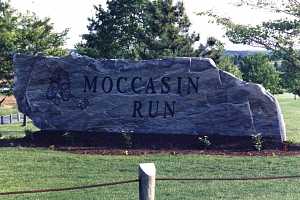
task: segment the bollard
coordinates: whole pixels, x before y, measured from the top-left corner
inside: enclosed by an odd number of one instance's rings
[[[156,173],[156,169],[154,163],[143,163],[139,165],[139,200],[154,200],[155,198],[155,185]]]
[[[9,121],[11,125],[13,122],[13,114],[10,114],[9,117]]]
[[[26,126],[27,124],[27,118],[25,114],[23,114],[23,122],[22,126]]]
[[[20,115],[19,111],[18,113],[17,111],[17,121],[20,122],[20,117],[21,119]]]

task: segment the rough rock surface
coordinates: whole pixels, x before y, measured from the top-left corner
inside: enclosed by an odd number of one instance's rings
[[[210,59],[190,58],[180,58],[156,60],[135,61],[127,60],[97,60],[87,57],[73,54],[63,58],[21,55],[19,54],[14,56],[15,76],[15,82],[14,93],[18,104],[19,110],[29,116],[35,125],[43,130],[96,131],[117,133],[122,131],[149,134],[161,133],[170,134],[195,134],[208,135],[215,134],[233,136],[248,136],[252,134],[260,133],[278,141],[285,140],[285,127],[280,108],[276,99],[260,85],[244,82],[230,74],[218,69]]]

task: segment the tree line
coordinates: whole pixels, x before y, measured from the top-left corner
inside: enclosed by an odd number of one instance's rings
[[[173,57],[208,57],[213,59],[219,68],[229,72],[241,79],[261,84],[274,94],[283,92],[285,90],[300,95],[300,74],[299,51],[296,46],[299,44],[300,24],[299,20],[300,4],[297,0],[284,0],[285,4],[275,5],[268,1],[253,1],[243,0],[238,6],[250,6],[258,8],[268,9],[274,12],[284,13],[291,17],[265,22],[255,26],[236,24],[230,19],[211,12],[203,12],[198,15],[209,15],[216,23],[225,27],[227,37],[234,43],[261,46],[269,50],[269,54],[260,54],[243,57],[236,57],[226,56],[224,46],[221,42],[212,37],[208,38],[206,44],[199,44],[200,34],[191,31],[191,23],[187,15],[182,1],[164,0],[108,0],[106,9],[101,5],[94,5],[95,15],[88,18],[88,33],[82,35],[82,41],[75,46],[76,52],[95,58],[147,59]],[[0,88],[4,86],[11,87],[13,78],[12,57],[14,53],[25,53],[34,55],[39,54],[61,56],[65,55],[69,52],[63,47],[67,37],[68,29],[56,33],[49,18],[40,19],[33,13],[22,14],[10,6],[10,2],[0,0]]]
[[[238,24],[227,17],[221,16],[211,11],[202,12],[198,14],[209,16],[214,20],[214,22],[222,26],[226,29],[226,36],[231,42],[239,44],[246,44],[254,46],[263,47],[272,52],[272,59],[276,61],[280,61],[280,67],[277,63],[278,70],[281,75],[281,83],[280,85],[288,91],[296,95],[300,96],[300,54],[299,50],[300,44],[300,0],[279,0],[275,1],[271,0],[240,0],[236,6],[247,6],[256,9],[260,9],[277,14],[281,14],[282,18],[273,20],[266,21],[254,26],[248,25]]]

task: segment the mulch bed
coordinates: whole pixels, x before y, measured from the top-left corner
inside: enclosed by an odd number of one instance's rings
[[[149,135],[143,134],[127,134],[97,133],[93,132],[83,133],[77,132],[73,133],[43,132],[35,132],[37,133],[27,134],[24,138],[0,139],[0,147],[9,147],[13,146],[30,147],[40,147],[49,148],[55,150],[79,154],[116,155],[137,155],[160,154],[180,155],[185,154],[212,155],[237,156],[296,156],[300,155],[300,144],[287,144],[275,142],[268,138],[263,138],[263,151],[257,151],[254,147],[251,137],[232,137],[217,135],[212,135],[208,138],[211,143],[208,147],[199,144],[198,135],[171,135],[153,134]]]
[[[171,150],[165,149],[156,150],[144,149],[112,149],[90,148],[77,148],[79,147],[64,148],[58,147],[56,150],[68,152],[77,154],[94,155],[140,155],[163,154],[167,154],[176,156],[177,155],[187,155],[185,154],[193,155],[191,154],[198,155],[212,155],[231,156],[229,157],[236,156],[300,156],[300,151],[291,151],[275,150],[271,150],[253,151],[255,150],[249,151],[243,151],[221,150],[189,150],[175,149]]]

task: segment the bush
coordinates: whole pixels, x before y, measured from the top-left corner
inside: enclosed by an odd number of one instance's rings
[[[202,148],[207,149],[211,144],[210,140],[209,140],[208,136],[202,136],[204,137],[201,136],[199,137],[198,138],[198,144],[200,148]]]
[[[262,85],[273,94],[277,94],[282,93],[280,73],[277,71],[274,65],[268,57],[267,55],[261,54],[257,54],[255,55],[247,56],[242,59],[240,63],[240,68],[242,72],[243,81],[244,80],[250,82],[257,83]]]
[[[259,133],[257,134],[255,134],[251,135],[253,145],[256,150],[261,151],[263,147],[263,139],[261,134]]]
[[[133,143],[132,134],[129,132],[125,131],[121,131],[122,137],[122,144],[123,144],[125,148],[131,148],[133,147]]]
[[[238,67],[238,66],[234,64],[234,62],[233,58],[232,58],[228,56],[225,56],[221,58],[219,64],[218,63],[218,68],[220,68],[220,69],[230,73],[238,78],[242,79],[242,73]]]

